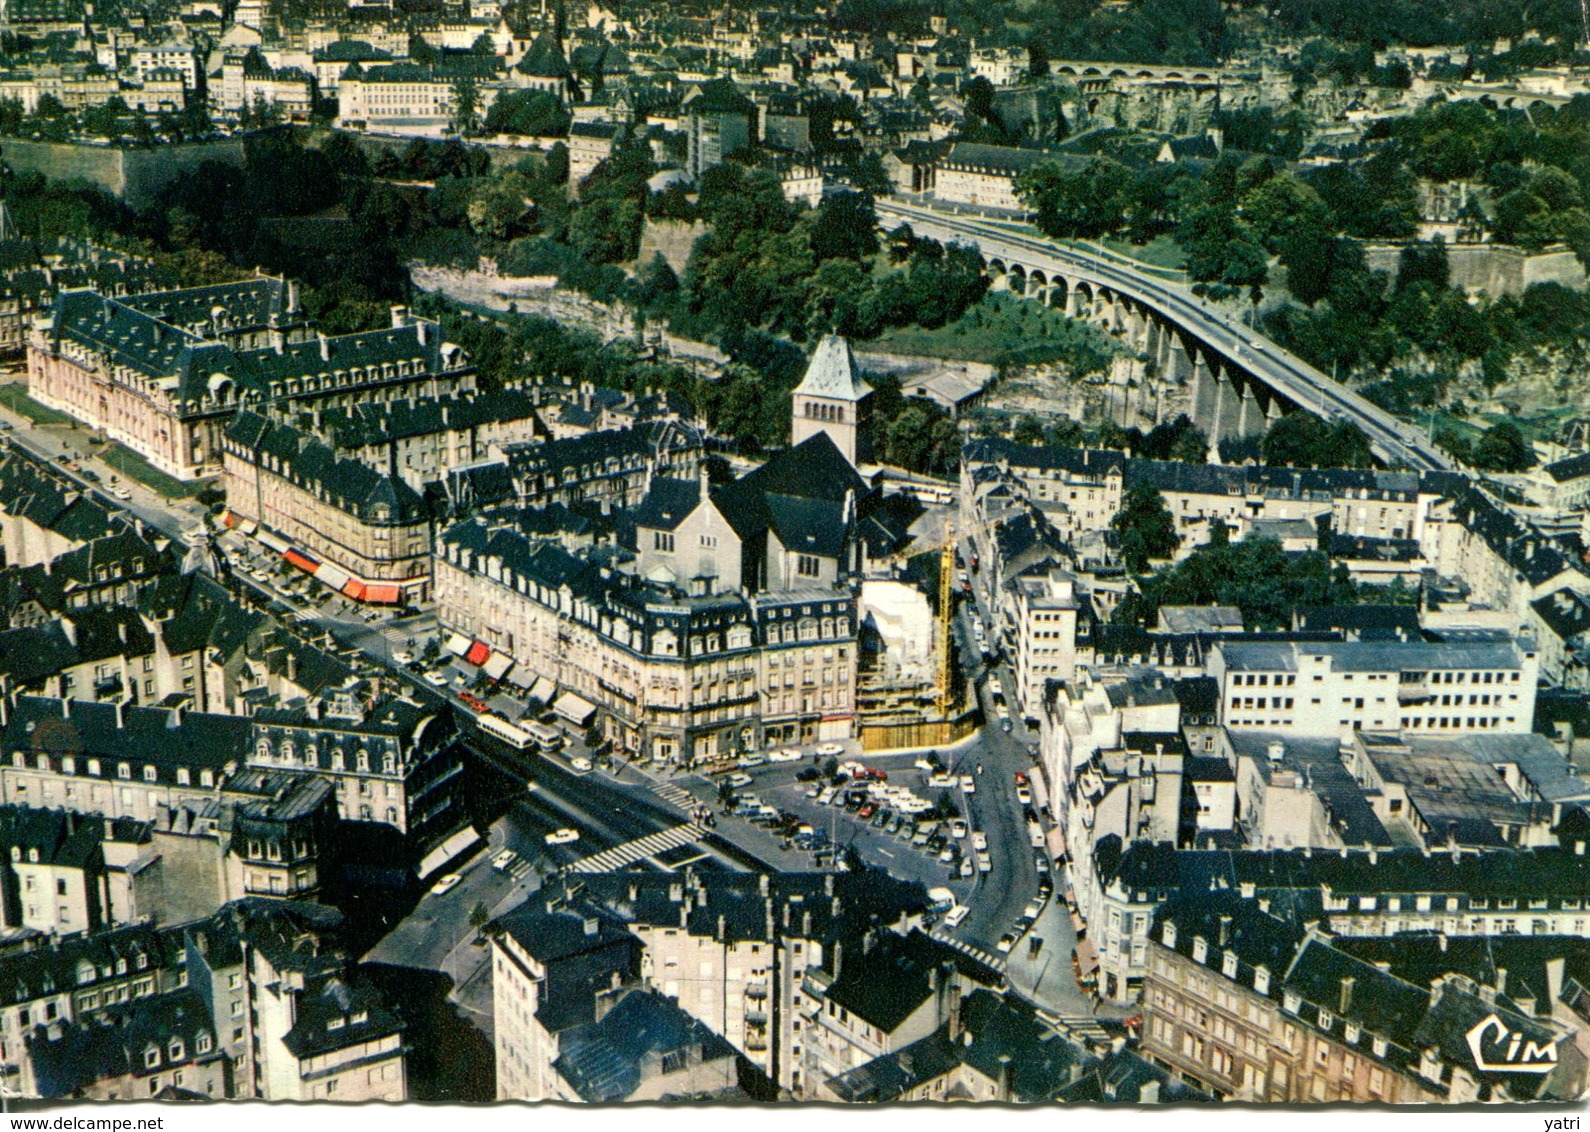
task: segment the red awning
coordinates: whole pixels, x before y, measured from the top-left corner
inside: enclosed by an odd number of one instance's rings
[[[319,563],[300,552],[294,549],[289,549],[284,556],[287,562],[303,571],[313,574],[318,569]]]
[[[223,521],[223,525],[229,529],[236,527],[239,524],[235,513],[228,511],[224,516]]]
[[[463,658],[471,665],[480,666],[490,657],[491,649],[484,642],[474,641]]]
[[[369,584],[365,588],[365,598],[366,602],[389,604],[399,604],[402,600],[402,592],[401,587],[395,585]]]
[[[357,579],[350,579],[342,589],[342,593],[351,598],[358,600],[363,600],[365,593],[365,586],[363,582]]]

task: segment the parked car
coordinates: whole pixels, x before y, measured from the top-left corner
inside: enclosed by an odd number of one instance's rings
[[[580,836],[577,830],[570,828],[561,828],[544,836],[547,845],[559,845],[570,844],[578,841]]]
[[[737,772],[729,776],[727,780],[728,785],[732,788],[738,788],[750,785],[753,780],[751,775]]]
[[[513,864],[517,859],[517,854],[511,850],[505,849],[492,858],[492,867],[499,871],[505,870]]]
[[[959,780],[960,789],[967,795],[975,794],[976,790],[975,782],[973,776],[969,775],[962,775]]]
[[[414,654],[406,650],[398,650],[392,653],[392,661],[400,665],[407,665],[412,663],[415,659]]]
[[[485,701],[467,691],[459,693],[458,699],[477,713],[485,713],[491,710],[489,706]]]
[[[767,756],[756,754],[744,756],[738,759],[736,765],[743,769],[748,769],[765,765],[768,761]]]
[[[844,748],[841,744],[834,742],[828,742],[820,745],[815,749],[815,753],[821,757],[838,757],[844,753]]]
[[[972,832],[972,839],[974,850],[979,851],[986,851],[988,847],[988,841],[986,832],[978,830]]]
[[[574,756],[569,758],[569,763],[572,769],[581,773],[587,773],[593,770],[593,764],[590,759],[582,756]]]
[[[957,905],[946,914],[941,922],[945,927],[950,928],[957,927],[966,917],[971,909],[965,905]]]
[[[801,752],[791,747],[771,752],[765,757],[769,763],[784,763],[798,761],[801,757]]]
[[[1031,806],[1033,799],[1030,790],[1026,785],[1018,785],[1016,793],[1018,801],[1024,806]]]
[[[869,802],[860,806],[857,812],[857,817],[863,820],[867,820],[871,818],[876,811],[876,807]]]
[[[448,874],[435,883],[430,890],[432,894],[442,895],[449,891],[460,883],[461,877],[457,874]]]
[[[950,829],[951,835],[954,839],[959,840],[966,838],[968,834],[968,823],[963,819],[957,818],[950,821]]]
[[[424,680],[436,687],[446,687],[449,682],[449,678],[445,673],[437,671],[432,671],[425,674]]]
[[[1009,953],[1017,941],[1017,936],[1011,932],[1006,932],[1000,938],[997,944],[997,950],[1001,953]]]

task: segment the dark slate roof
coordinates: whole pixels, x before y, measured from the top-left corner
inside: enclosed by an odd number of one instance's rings
[[[20,1005],[74,988],[145,971],[153,972],[176,966],[181,960],[181,939],[144,923],[91,933],[74,934],[52,941],[50,945],[8,954],[0,962],[0,1006]],[[117,976],[118,964],[123,964],[123,975]]]
[[[1411,605],[1379,604],[1361,604],[1352,606],[1299,606],[1294,611],[1294,627],[1301,631],[1336,631],[1363,639],[1399,639],[1416,640],[1420,637],[1418,609]]]
[[[298,996],[293,1028],[282,1039],[284,1045],[296,1058],[305,1059],[388,1037],[403,1030],[402,1023],[371,984],[361,977],[333,975]]]
[[[38,626],[0,632],[0,675],[6,678],[11,688],[28,688],[77,664],[77,651],[68,638],[61,623],[56,621]]]
[[[693,93],[687,93],[682,106],[689,114],[752,114],[755,108],[749,101],[730,78],[718,78],[700,84]]]
[[[934,995],[947,988],[947,977],[956,970],[974,981],[997,986],[1001,977],[973,958],[915,929],[906,936],[886,930],[876,932],[871,949],[844,949],[840,972],[826,992],[829,1000],[885,1033],[891,1033]],[[832,961],[825,953],[825,963]]]
[[[54,757],[77,756],[76,774],[88,776],[87,758],[101,760],[101,778],[115,782],[118,762],[133,764],[135,780],[142,781],[142,766],[156,767],[158,782],[172,783],[176,767],[205,768],[220,772],[230,763],[242,765],[250,745],[251,723],[247,718],[195,712],[182,713],[160,708],[134,707],[124,709],[124,727],[117,728],[116,705],[25,696],[19,698],[0,736],[0,751],[8,758],[13,752],[40,753]],[[70,707],[70,715],[63,715],[63,706]]]
[[[362,402],[347,409],[321,412],[318,428],[309,429],[327,437],[333,446],[340,449],[359,448],[449,430],[460,430],[509,421],[531,419],[536,415],[532,397],[515,389],[495,392],[464,394],[438,399],[409,399],[387,402]]]
[[[1064,164],[1085,164],[1087,159],[1069,155],[1050,153],[1046,151],[966,142],[956,142],[941,162],[946,166],[984,170],[1017,176],[1046,161]]]
[[[924,911],[929,903],[921,883],[898,880],[879,869],[837,875],[794,873],[759,874],[716,872],[658,873],[651,871],[594,875],[585,879],[585,896],[626,923],[682,927],[694,935],[730,940],[769,940],[769,900],[775,933],[826,941],[858,939],[875,922],[888,925]]]
[[[1583,453],[1542,466],[1541,471],[1557,483],[1567,482],[1590,475],[1590,453]]]
[[[275,318],[284,323],[303,320],[287,311],[288,287],[282,279],[263,276],[240,281],[178,290],[155,291],[120,299],[122,305],[174,327],[208,326],[217,314],[229,320],[231,329],[247,327],[264,328]]]
[[[570,66],[555,38],[549,32],[543,32],[532,44],[514,70],[526,76],[563,79],[571,74]]]
[[[634,525],[638,528],[672,531],[685,521],[701,502],[702,488],[700,481],[658,477],[653,479],[647,495],[633,514]]]
[[[134,999],[130,1003],[92,1013],[85,1019],[63,1024],[57,1037],[43,1026],[36,1026],[28,1038],[27,1055],[32,1063],[34,1081],[41,1096],[65,1098],[100,1081],[126,1076],[140,1079],[178,1065],[210,1062],[222,1057],[208,1009],[194,991],[182,990],[152,997]],[[181,1038],[184,1056],[178,1063],[168,1060],[172,1038]],[[146,1064],[145,1051],[152,1048],[160,1050],[159,1062],[152,1068]],[[209,1050],[201,1055],[198,1051],[198,1038],[208,1037]]]
[[[598,950],[634,938],[622,921],[585,902],[570,903],[559,900],[553,908],[546,894],[539,894],[495,921],[496,927],[510,936],[529,954],[539,962],[549,964],[587,952]]]
[[[233,442],[252,448],[257,462],[268,456],[276,457],[278,474],[366,523],[405,525],[423,521],[426,516],[424,499],[400,477],[381,474],[358,460],[340,457],[332,447],[293,426],[266,421],[247,409],[236,412],[226,434]],[[386,518],[377,518],[384,507]]]
[[[672,1001],[653,991],[632,990],[625,994],[601,1019],[561,1033],[559,1043],[560,1055],[553,1065],[585,1103],[611,1103],[628,1099],[669,1055],[684,1054],[691,1063],[714,1062],[737,1057],[735,1049]]]

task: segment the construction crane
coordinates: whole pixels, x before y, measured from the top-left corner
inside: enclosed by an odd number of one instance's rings
[[[951,631],[953,616],[953,599],[955,536],[953,523],[948,523],[944,545],[941,551],[938,620],[938,686],[940,715],[947,720],[952,710],[952,666]]]

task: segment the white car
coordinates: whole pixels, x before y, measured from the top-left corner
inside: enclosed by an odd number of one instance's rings
[[[918,757],[913,764],[915,768],[926,772],[933,773],[935,769],[934,764],[925,757]]]
[[[787,748],[770,752],[767,756],[767,761],[771,763],[783,763],[799,761],[802,756],[799,750]]]
[[[980,853],[987,851],[988,845],[987,834],[982,831],[978,830],[972,832],[972,838],[974,850]]]
[[[571,828],[562,828],[544,836],[547,845],[562,845],[577,842],[580,836],[578,831]]]
[[[968,823],[963,819],[956,818],[952,820],[950,824],[950,830],[952,837],[958,840],[966,838],[968,834]]]
[[[593,769],[593,765],[590,759],[582,756],[574,756],[569,759],[569,763],[572,769],[578,772],[583,773],[589,772]]]
[[[444,894],[460,883],[461,877],[457,874],[450,874],[443,877],[431,887],[431,893],[439,895]]]
[[[446,674],[438,671],[432,671],[425,674],[424,679],[433,686],[440,687],[446,687],[449,681]]]
[[[970,795],[975,794],[976,790],[975,782],[973,777],[969,775],[960,776],[959,785],[964,794]]]
[[[727,778],[727,784],[732,788],[738,788],[750,785],[753,781],[752,776],[744,773],[734,773]]]
[[[963,905],[957,905],[944,916],[942,923],[945,927],[950,928],[958,926],[966,917],[969,913],[969,906]]]
[[[957,784],[957,779],[953,776],[947,773],[936,773],[929,777],[928,785],[933,788],[946,789],[954,788]]]
[[[513,862],[517,860],[517,855],[513,850],[505,849],[496,855],[492,860],[492,867],[499,871],[506,870]]]
[[[109,489],[112,495],[118,499],[123,501],[127,501],[131,500],[132,496],[131,492],[123,486],[114,486]]]
[[[829,742],[819,745],[816,749],[816,755],[824,757],[837,757],[844,753],[844,748],[841,744],[834,742]]]
[[[392,658],[395,663],[405,665],[411,663],[415,660],[414,654],[406,650],[397,650],[392,654]]]
[[[1018,800],[1023,806],[1032,804],[1032,796],[1030,791],[1026,785],[1018,785],[1016,791]]]

